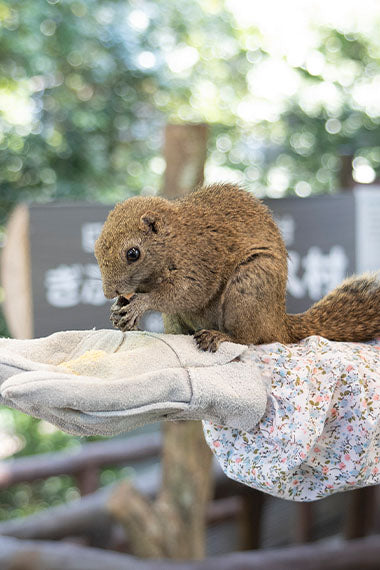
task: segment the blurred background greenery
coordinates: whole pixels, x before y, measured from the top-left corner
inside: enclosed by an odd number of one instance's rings
[[[111,203],[137,193],[156,194],[165,165],[161,155],[163,128],[167,122],[205,122],[210,125],[209,154],[206,169],[206,182],[238,181],[260,197],[306,196],[340,190],[342,157],[348,156],[354,180],[361,183],[373,183],[380,171],[380,4],[374,0],[288,1],[266,0],[265,4],[240,0],[137,0],[133,1],[57,0],[0,0],[0,233],[2,237],[9,212],[19,201],[85,200]],[[41,452],[78,445],[77,440],[15,411],[0,410],[0,457]],[[0,518],[21,514],[76,493],[70,478],[55,478],[30,491],[27,485],[0,495]],[[1,320],[0,333],[7,334],[5,323]]]

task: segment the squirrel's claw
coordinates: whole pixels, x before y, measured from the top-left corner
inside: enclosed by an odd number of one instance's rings
[[[130,330],[134,330],[137,328],[138,322],[146,310],[141,302],[140,303],[136,295],[126,303],[124,302],[119,302],[120,297],[111,307],[110,319],[114,326],[123,332]]]
[[[197,345],[199,349],[205,351],[216,352],[220,344],[223,342],[231,340],[227,335],[219,331],[202,329],[194,334],[194,338]]]

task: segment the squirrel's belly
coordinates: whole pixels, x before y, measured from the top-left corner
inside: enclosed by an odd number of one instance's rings
[[[220,324],[218,318],[218,311],[211,307],[208,307],[196,313],[187,312],[180,315],[182,320],[186,325],[189,329],[195,332],[202,329],[216,330],[220,330]]]

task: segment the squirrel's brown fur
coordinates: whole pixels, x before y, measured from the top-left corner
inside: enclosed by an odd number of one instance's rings
[[[135,197],[117,205],[109,215],[95,247],[95,252],[102,274],[104,292],[107,298],[135,293],[130,303],[120,297],[113,307],[112,320],[122,330],[134,329],[144,311],[157,310],[165,314],[165,325],[168,332],[194,333],[199,347],[203,349],[216,350],[220,343],[228,340],[245,344],[257,344],[277,341],[289,344],[316,333],[332,340],[347,341],[366,341],[380,334],[380,279],[377,274],[350,278],[303,314],[286,315],[285,298],[287,275],[287,252],[279,231],[267,207],[247,192],[233,185],[221,184],[203,188],[183,199],[171,202],[159,197]],[[125,252],[136,246],[140,252],[139,260],[127,262]]]

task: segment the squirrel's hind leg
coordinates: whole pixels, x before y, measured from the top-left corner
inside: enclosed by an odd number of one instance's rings
[[[221,303],[222,307],[221,314],[220,330],[231,336],[234,342],[245,344],[262,344],[276,341],[288,343],[286,324],[285,307],[286,270],[279,261],[268,254],[258,254],[250,257],[246,261],[239,264],[230,278],[223,293]]]

